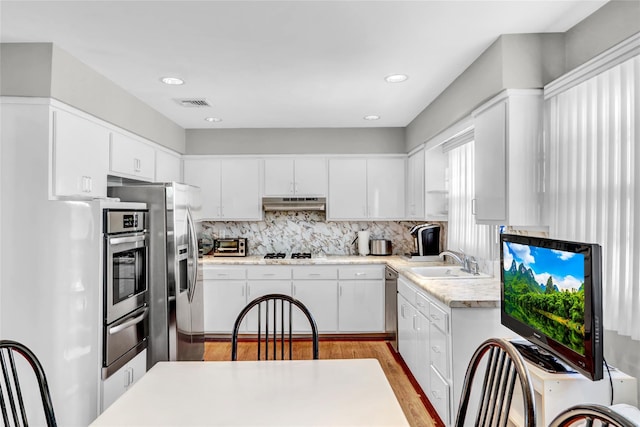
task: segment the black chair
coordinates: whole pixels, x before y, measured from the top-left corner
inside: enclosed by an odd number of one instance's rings
[[[313,359],[318,359],[319,350],[317,325],[312,315],[303,303],[289,296],[281,294],[269,294],[257,298],[250,302],[240,313],[235,321],[232,338],[232,360],[237,361],[238,334],[241,324],[246,315],[253,309],[257,307],[258,316],[257,341],[257,360],[268,360],[271,354],[272,360],[280,359],[285,361],[285,349],[288,345],[288,359],[292,360],[293,330],[292,332],[293,306],[297,307],[307,318],[311,327],[313,350]],[[264,352],[261,351],[264,346]]]
[[[550,427],[566,427],[578,422],[580,426],[584,425],[588,427],[599,424],[603,426],[626,427],[634,427],[637,425],[622,415],[605,406],[594,404],[583,404],[571,407],[556,416],[550,424]]]
[[[2,371],[2,379],[0,382],[0,402],[2,410],[3,421],[5,426],[28,426],[26,411],[24,404],[22,392],[19,381],[15,355],[19,353],[31,366],[38,384],[46,421],[49,427],[56,427],[56,423],[53,406],[44,370],[41,364],[33,352],[21,343],[9,340],[0,340],[0,364]],[[9,420],[13,420],[12,424]]]
[[[507,340],[503,339],[491,338],[482,343],[473,354],[466,373],[455,425],[459,427],[463,426],[468,412],[472,394],[472,386],[476,372],[481,362],[486,360],[484,377],[479,397],[474,426],[506,426],[508,423],[515,383],[518,379],[521,387],[524,408],[522,426],[535,427],[535,412],[533,386],[527,369],[524,360],[515,347]]]

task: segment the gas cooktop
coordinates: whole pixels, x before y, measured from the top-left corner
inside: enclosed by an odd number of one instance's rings
[[[288,255],[284,253],[269,253],[265,254],[264,259],[287,259],[285,258],[294,259],[310,259],[311,257],[311,253],[305,252],[296,252]]]

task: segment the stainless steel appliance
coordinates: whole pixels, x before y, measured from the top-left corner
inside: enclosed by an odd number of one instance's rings
[[[414,226],[410,229],[410,233],[414,238],[414,244],[415,250],[412,255],[421,256],[437,256],[440,252],[440,226],[435,224],[422,224]]]
[[[392,255],[392,243],[390,240],[382,239],[370,239],[370,255]]]
[[[222,256],[233,257],[241,257],[247,255],[247,245],[246,238],[220,238],[218,239],[214,239],[212,252],[214,256],[218,257]]]
[[[108,195],[124,201],[146,202],[149,212],[148,222],[150,257],[148,302],[149,306],[149,331],[148,360],[147,365],[149,369],[158,361],[179,360],[202,360],[204,352],[204,323],[202,270],[199,265],[196,225],[194,219],[199,208],[200,189],[176,182],[175,183],[128,185],[108,188]]]
[[[264,211],[326,211],[326,198],[322,197],[264,197],[262,200]]]
[[[148,237],[145,225],[146,211],[134,210],[107,209],[103,210],[104,261],[104,308],[102,378],[106,379],[147,347],[148,327],[147,315],[148,309],[146,302],[148,287]]]
[[[397,331],[398,327],[397,322],[397,285],[398,273],[392,268],[387,266],[385,270],[385,331],[392,346],[397,353],[398,349],[398,337]]]

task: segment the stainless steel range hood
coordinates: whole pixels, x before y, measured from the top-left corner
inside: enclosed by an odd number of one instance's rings
[[[264,211],[325,211],[326,207],[326,198],[322,197],[263,197],[262,202]]]

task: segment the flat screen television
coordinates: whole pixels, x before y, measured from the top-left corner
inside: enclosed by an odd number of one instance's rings
[[[519,235],[502,234],[500,255],[501,265],[501,323],[534,345],[526,348],[518,346],[524,356],[544,367],[542,362],[555,356],[580,373],[593,380],[602,379],[603,369],[601,267],[601,249],[599,245]]]

